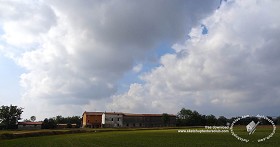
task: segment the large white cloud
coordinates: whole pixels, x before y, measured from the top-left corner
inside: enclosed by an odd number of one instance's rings
[[[0,24],[2,31],[0,39],[2,48],[1,52],[14,59],[18,64],[26,69],[26,73],[22,74],[20,83],[24,89],[23,96],[23,103],[26,108],[26,113],[36,113],[37,116],[51,116],[59,113],[84,111],[84,108],[96,107],[94,109],[104,110],[105,103],[111,99],[107,99],[117,92],[117,82],[127,71],[132,70],[135,60],[140,61],[161,43],[181,41],[192,26],[197,24],[200,19],[208,15],[218,7],[219,1],[171,1],[167,0],[155,1],[133,1],[129,0],[115,1],[111,0],[105,1],[56,1],[52,0],[48,1],[9,1],[1,0],[0,15],[1,20]],[[72,110],[64,109],[71,106]]]
[[[208,29],[208,34],[204,35],[202,33],[203,28],[199,25],[193,28],[189,35],[191,37],[184,43],[178,43],[173,46],[176,53],[172,54],[167,54],[161,57],[161,66],[141,76],[145,84],[132,84],[128,92],[123,94],[111,97],[113,102],[106,107],[119,110],[141,112],[169,112],[176,113],[183,107],[194,109],[205,114],[211,114],[231,116],[246,114],[261,114],[278,116],[280,101],[280,80],[279,76],[280,70],[280,48],[279,44],[280,32],[280,14],[279,9],[280,5],[280,1],[266,0],[263,1],[253,0],[244,1],[238,0],[225,3],[212,15],[201,21]]]

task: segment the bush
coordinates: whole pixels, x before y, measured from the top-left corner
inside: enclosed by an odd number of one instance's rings
[[[68,123],[67,126],[67,128],[72,128],[72,124],[70,123]]]
[[[14,138],[14,134],[8,133],[4,133],[2,134],[1,135],[1,139],[13,139]]]
[[[17,133],[16,134],[14,133],[5,133],[1,134],[0,138],[3,139],[13,139],[17,138],[32,137],[42,136],[53,135],[69,134],[80,133],[84,133],[88,131],[84,130],[76,130],[60,131],[55,130],[51,131],[47,131],[33,132]]]

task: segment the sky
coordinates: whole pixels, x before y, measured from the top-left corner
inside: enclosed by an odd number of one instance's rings
[[[154,1],[146,0],[96,0],[90,1],[58,0],[0,0],[0,105],[15,105],[25,108],[22,117],[27,119],[34,115],[39,120],[59,115],[66,116],[82,115],[83,111],[111,111],[137,113],[168,113],[177,114],[181,108],[195,110],[202,114],[229,117],[244,115],[259,115],[279,116],[280,108],[280,11],[280,1],[274,0],[229,0],[225,1],[215,0],[210,1],[200,0],[158,0]]]

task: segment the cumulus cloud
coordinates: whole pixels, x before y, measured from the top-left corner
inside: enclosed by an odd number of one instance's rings
[[[123,76],[125,72],[132,70],[135,60],[140,61],[144,58],[146,54],[154,50],[159,44],[169,42],[176,42],[182,40],[191,27],[218,7],[219,1],[183,1],[179,0],[173,1],[164,0],[158,1],[133,1],[129,0],[115,1],[111,0],[107,1],[55,1],[51,0],[43,1],[9,1],[1,0],[0,15],[1,20],[0,25],[3,31],[0,38],[2,48],[1,52],[14,59],[18,64],[26,69],[26,73],[22,73],[20,82],[24,90],[22,99],[27,111],[41,113],[46,116],[46,109],[53,109],[60,105],[64,107],[76,105],[75,112],[79,110],[83,111],[82,105],[104,106],[109,97],[113,95],[117,92],[117,82]],[[56,114],[55,110],[51,113]]]
[[[34,50],[41,41],[41,37],[40,36],[47,32],[50,28],[52,26],[56,23],[54,14],[51,8],[47,5],[42,2],[38,1],[11,1],[1,0],[0,13],[0,21],[1,19],[0,25],[1,29],[0,30],[0,41],[3,46],[0,50],[7,56],[12,58],[16,60],[20,55],[26,51]]]
[[[183,43],[177,43],[173,45],[174,54],[167,54],[161,57],[161,65],[153,70],[142,75],[143,84],[132,84],[128,92],[117,96],[112,96],[112,103],[107,106],[119,110],[142,112],[161,112],[165,111],[174,113],[178,112],[180,108],[184,107],[197,110],[205,114],[211,114],[231,116],[247,114],[253,114],[278,115],[280,102],[280,78],[278,77],[280,70],[280,52],[279,48],[280,28],[279,1],[236,0],[225,3],[212,15],[200,21],[208,30],[208,34],[203,34],[201,25],[192,28],[192,30],[189,34],[190,38]]]

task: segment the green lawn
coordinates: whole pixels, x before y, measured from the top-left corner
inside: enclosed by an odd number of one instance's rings
[[[178,129],[168,129],[164,130],[146,130],[124,131],[93,132],[89,133],[69,134],[48,136],[34,137],[13,139],[9,140],[0,140],[0,147],[13,146],[46,146],[50,147],[55,146],[63,146],[67,147],[76,146],[129,146],[179,146],[202,146],[200,147],[209,146],[227,147],[230,146],[236,147],[243,146],[250,146],[254,147],[263,146],[280,146],[280,133],[277,129],[273,137],[268,140],[259,143],[255,142],[251,142],[247,143],[239,141],[229,133],[178,133]],[[241,130],[235,130],[237,134],[240,134],[244,136],[245,132]],[[264,133],[258,132],[258,135],[266,135],[265,129],[262,129]]]

